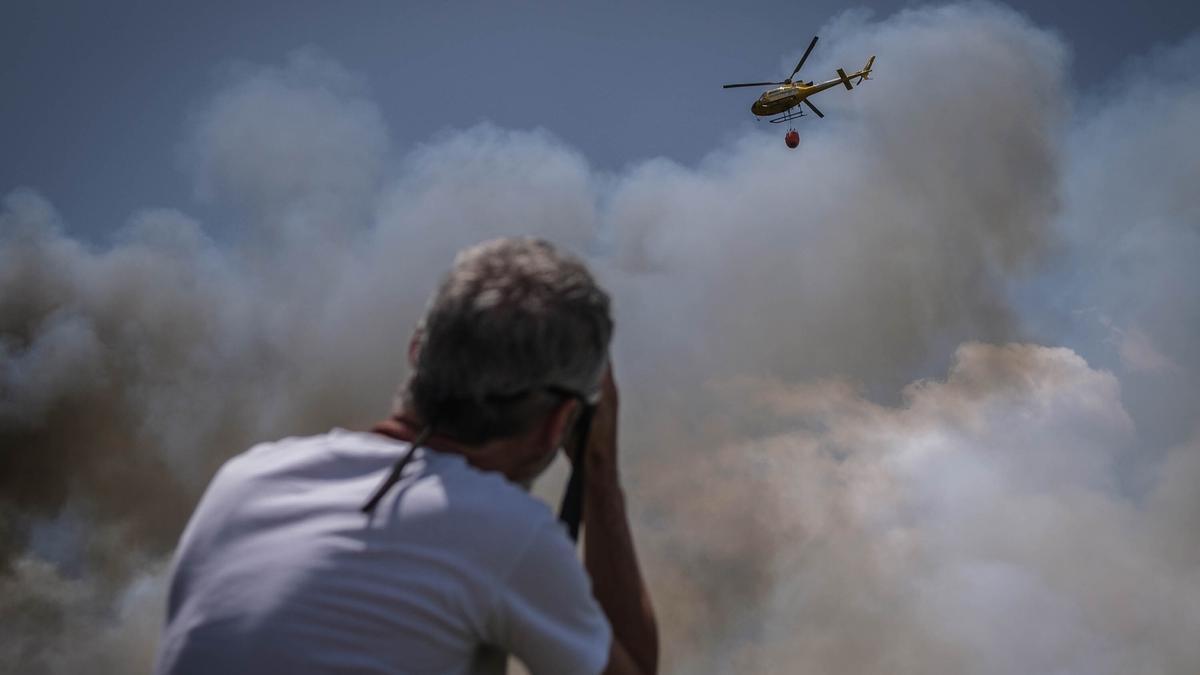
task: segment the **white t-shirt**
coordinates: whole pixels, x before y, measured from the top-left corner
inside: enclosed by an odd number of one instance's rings
[[[547,506],[497,474],[477,471],[460,456],[420,449],[370,517],[359,511],[408,445],[376,434],[334,430],[328,434],[259,445],[227,462],[212,481],[185,530],[176,553],[167,617],[156,673],[234,675],[238,673],[503,673],[506,651],[524,662],[532,674],[596,674],[606,666],[612,630],[590,591],[590,583],[565,532]]]

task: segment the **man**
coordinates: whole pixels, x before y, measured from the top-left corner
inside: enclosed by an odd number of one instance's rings
[[[395,413],[370,432],[333,431],[325,435],[262,444],[229,461],[215,476],[181,538],[176,557],[157,673],[503,673],[508,652],[535,674],[655,673],[657,666],[657,627],[635,556],[617,468],[617,392],[607,357],[612,328],[608,298],[579,261],[542,241],[504,238],[463,251],[434,296],[408,350],[413,372],[401,391]],[[581,460],[586,463],[584,502],[585,572],[564,529],[546,506],[526,493],[527,486],[550,464],[584,405],[598,393],[599,402]]]

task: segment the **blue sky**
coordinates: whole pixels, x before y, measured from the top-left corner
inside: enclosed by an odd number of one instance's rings
[[[38,189],[58,207],[71,230],[94,240],[119,227],[139,208],[170,205],[215,221],[226,215],[195,199],[191,177],[182,169],[178,151],[191,113],[216,89],[232,63],[278,64],[296,48],[314,47],[364,79],[384,115],[396,149],[402,152],[445,128],[463,128],[484,120],[512,129],[545,128],[579,151],[597,168],[612,170],[657,155],[692,164],[754,122],[747,111],[753,90],[723,91],[720,83],[783,77],[812,34],[848,7],[870,9],[878,19],[917,3],[892,1],[850,5],[836,2],[513,3],[151,2],[18,2],[6,3],[0,35],[0,193],[22,185]],[[1176,2],[1072,2],[1012,2],[1038,25],[1059,32],[1072,51],[1074,85],[1086,90],[1103,82],[1130,57],[1175,41],[1200,24],[1200,6]],[[900,73],[880,62],[877,77],[926,80],[938,72]],[[817,56],[834,45],[819,44]]]

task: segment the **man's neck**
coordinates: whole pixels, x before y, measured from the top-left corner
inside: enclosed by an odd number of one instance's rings
[[[398,413],[379,422],[370,431],[407,443],[413,443],[420,437],[425,430],[425,425],[413,416]],[[457,442],[435,432],[422,442],[422,446],[443,453],[460,455],[468,458],[473,454],[471,446]]]
[[[422,442],[420,446],[439,452],[461,456],[473,467],[482,471],[499,472],[511,481],[526,486],[530,479],[524,476],[515,475],[521,472],[518,466],[509,466],[508,458],[521,456],[516,451],[515,444],[525,443],[524,439],[507,438],[488,441],[480,444],[468,444],[435,432]],[[371,430],[375,433],[407,443],[415,443],[425,430],[425,423],[417,416],[402,410],[376,424]]]

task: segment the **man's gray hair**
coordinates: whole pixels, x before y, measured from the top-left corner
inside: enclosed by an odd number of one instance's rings
[[[554,390],[565,390],[587,396],[597,391],[604,371],[613,328],[609,298],[578,258],[555,249],[549,242],[530,238],[506,238],[486,242],[460,252],[449,274],[432,298],[420,328],[416,366],[402,395],[426,424],[433,424],[437,431],[466,442],[478,442],[525,432],[564,399]]]

